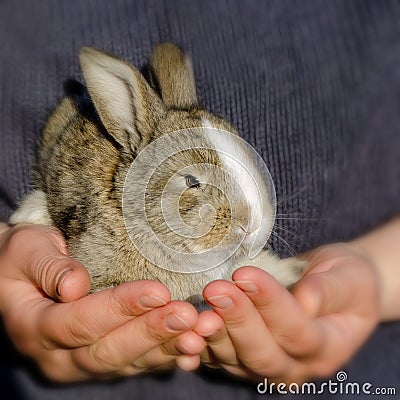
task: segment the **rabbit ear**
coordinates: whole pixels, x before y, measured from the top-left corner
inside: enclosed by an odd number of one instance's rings
[[[100,51],[85,47],[80,50],[80,62],[89,93],[101,120],[106,129],[123,148],[136,152],[141,144],[150,142],[152,133],[160,118],[166,112],[165,107],[159,98],[145,80],[138,70],[119,59]]]
[[[192,66],[189,58],[175,45],[171,43],[163,43],[158,45],[154,48],[149,61],[150,72],[155,76],[156,82],[162,99],[167,108],[189,109],[197,106],[198,104]]]

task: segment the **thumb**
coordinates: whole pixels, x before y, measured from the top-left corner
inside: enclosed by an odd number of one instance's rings
[[[326,271],[310,273],[305,275],[296,285],[293,290],[293,295],[298,301],[305,312],[311,317],[316,317],[344,311],[349,309],[353,304],[357,295],[354,288],[357,287],[352,269],[345,265],[340,265]]]
[[[35,285],[51,298],[64,302],[72,301],[86,295],[90,289],[90,278],[87,269],[80,263],[67,255],[65,242],[61,234],[52,227],[25,225],[17,228],[11,235],[13,237],[9,239],[7,253],[14,259],[13,266],[14,270],[21,278],[29,281]]]

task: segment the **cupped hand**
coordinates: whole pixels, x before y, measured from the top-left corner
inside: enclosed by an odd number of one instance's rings
[[[58,231],[51,227],[36,225],[20,224],[13,227],[0,226],[0,309],[7,331],[18,350],[34,359],[46,376],[53,380],[66,382],[79,380],[134,375],[147,370],[170,368],[176,365],[187,370],[195,369],[200,363],[199,355],[205,346],[204,339],[192,331],[199,317],[196,311],[189,303],[170,301],[170,294],[166,287],[155,281],[136,281],[88,295],[90,288],[90,279],[86,269],[77,261],[69,257],[65,242]]]
[[[268,377],[270,382],[297,383],[313,378],[329,376],[347,362],[372,332],[377,323],[379,314],[380,291],[378,275],[372,263],[347,244],[335,244],[322,247],[307,255],[309,264],[307,272],[290,293],[269,274],[255,267],[242,267],[233,274],[233,283],[225,281],[215,281],[206,286],[203,295],[214,310],[201,313],[195,331],[206,339],[208,346],[202,355],[203,362],[213,367],[221,367],[238,376],[257,379]]]

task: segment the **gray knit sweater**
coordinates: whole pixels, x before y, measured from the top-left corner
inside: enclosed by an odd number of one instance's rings
[[[281,255],[290,255],[325,243],[351,239],[378,225],[400,211],[400,5],[397,1],[340,0],[272,1],[211,0],[199,1],[58,0],[2,0],[0,6],[0,219],[7,220],[13,208],[29,189],[32,166],[39,136],[49,114],[63,94],[62,81],[71,76],[81,79],[77,58],[79,48],[84,45],[94,46],[116,54],[139,66],[144,63],[153,45],[164,40],[178,43],[192,55],[199,96],[204,106],[228,119],[262,155],[271,172],[277,190],[278,218],[270,244]],[[255,387],[218,373],[205,371],[195,374],[174,373],[163,377],[148,376],[125,380],[114,384],[84,384],[61,388],[40,384],[11,350],[0,356],[0,390],[17,390],[20,396],[31,399],[72,399],[76,398],[117,399],[142,399],[153,398],[176,399],[248,399],[257,397]],[[346,368],[351,381],[370,382],[377,386],[394,386],[400,382],[400,325],[393,324],[381,328]]]

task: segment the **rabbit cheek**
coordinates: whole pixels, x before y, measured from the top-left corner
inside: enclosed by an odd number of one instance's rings
[[[200,212],[200,205],[198,199],[195,195],[191,194],[190,192],[197,189],[188,189],[190,190],[185,190],[182,194],[179,199],[179,214],[183,222],[190,226],[196,226],[201,223]]]
[[[229,207],[228,208],[222,207],[215,207],[214,209],[215,213],[213,217],[208,220],[205,217],[202,222],[207,224],[213,222],[208,232],[198,240],[198,244],[205,250],[212,249],[218,247],[222,243],[225,238],[229,237],[231,229],[231,215]]]

